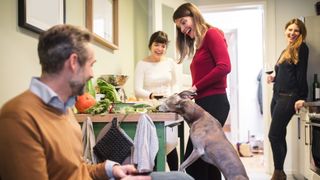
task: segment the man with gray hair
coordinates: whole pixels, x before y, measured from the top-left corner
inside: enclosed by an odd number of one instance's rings
[[[64,179],[134,179],[149,180],[154,176],[136,176],[132,175],[137,171],[133,165],[123,165],[108,160],[102,163],[90,165],[85,163],[82,157],[81,129],[71,109],[75,102],[75,97],[84,93],[85,83],[93,77],[93,65],[96,61],[94,52],[90,43],[92,38],[91,33],[86,30],[70,25],[55,25],[40,35],[38,46],[38,53],[42,70],[41,76],[32,78],[30,88],[6,103],[2,108],[0,114],[0,180],[12,179],[16,180],[23,179],[41,180],[48,179],[55,179],[59,180]],[[172,176],[182,178],[187,176],[177,173]]]

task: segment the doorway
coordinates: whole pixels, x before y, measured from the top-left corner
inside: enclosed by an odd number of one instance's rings
[[[264,143],[264,128],[262,100],[262,86],[263,80],[262,75],[264,51],[264,34],[263,30],[264,20],[264,4],[246,6],[242,5],[221,7],[200,7],[206,22],[224,31],[230,57],[232,69],[228,77],[228,86],[227,91],[230,104],[230,113],[224,128],[229,139],[233,144],[242,143],[248,143],[253,156],[252,158],[246,158],[242,159],[243,162],[250,174],[265,172],[264,151],[263,145]]]
[[[231,125],[231,142],[244,142],[249,141],[250,137],[254,135],[256,139],[261,139],[262,141],[264,136],[263,117],[259,105],[258,87],[259,87],[261,71],[263,66],[263,8],[260,4],[255,6],[231,8],[224,10],[220,8],[217,10],[211,10],[207,9],[203,11],[203,15],[207,22],[216,27],[222,29],[225,33],[225,37],[227,41],[232,68],[231,72],[228,77],[228,87],[227,91],[231,106],[229,118],[227,122]]]

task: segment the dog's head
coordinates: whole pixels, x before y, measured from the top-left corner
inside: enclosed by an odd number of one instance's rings
[[[174,94],[165,99],[165,101],[159,106],[159,110],[161,111],[168,112],[177,112],[177,113],[181,112],[183,108],[182,106],[183,102],[189,101],[189,100],[194,98],[197,94],[195,92],[189,91],[183,91],[178,94]]]

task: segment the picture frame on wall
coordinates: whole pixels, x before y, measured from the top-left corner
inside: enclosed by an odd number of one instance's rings
[[[118,6],[119,0],[86,0],[86,28],[93,33],[95,41],[104,46],[112,50],[116,50],[119,48],[118,35]]]
[[[19,26],[27,29],[36,33],[41,33],[41,32],[46,30],[55,25],[60,24],[64,24],[65,22],[65,0],[18,0],[18,24]]]

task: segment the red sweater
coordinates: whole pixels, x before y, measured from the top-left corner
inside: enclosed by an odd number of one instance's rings
[[[218,29],[213,27],[208,30],[199,49],[197,49],[190,66],[191,73],[192,79],[192,85],[196,85],[198,95],[197,95],[196,99],[212,95],[219,94],[225,94],[227,85],[226,79],[227,75],[231,70],[231,65],[226,43],[223,32]]]

